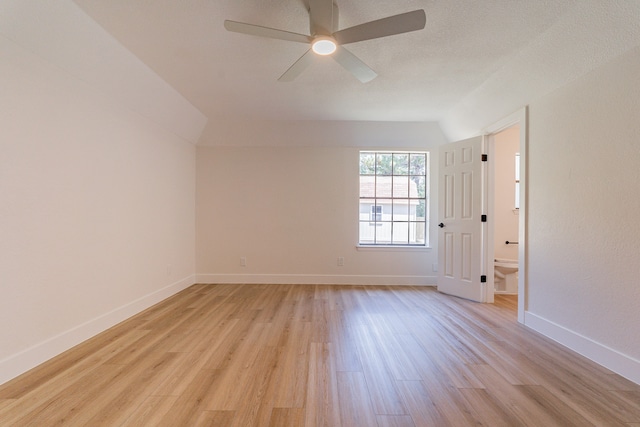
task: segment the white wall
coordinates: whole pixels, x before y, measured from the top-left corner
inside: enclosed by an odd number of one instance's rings
[[[39,55],[33,46],[38,37],[31,39],[24,34],[8,38],[0,34],[0,241],[0,384],[195,282],[195,146],[176,133],[180,126],[159,124],[161,117],[121,98],[116,91],[107,91],[70,71],[63,63]],[[182,111],[187,118],[195,115],[181,103],[158,108],[164,111]],[[73,19],[68,19],[62,33],[73,26]],[[148,69],[138,69],[140,76],[150,75]],[[132,58],[123,50],[121,60],[127,61]],[[81,42],[91,38],[91,32],[85,32]],[[162,85],[148,90],[162,92]],[[56,20],[54,15],[46,23]]]
[[[432,150],[431,166],[437,165],[437,146],[445,141],[439,129],[431,124],[340,122],[275,122],[267,124],[247,125],[242,136],[235,133],[234,147],[224,146],[219,138],[211,141],[212,146],[199,146],[197,154],[197,262],[198,280],[203,282],[318,283],[391,283],[434,284],[436,279],[432,268],[437,256],[436,242],[432,239],[432,249],[423,250],[391,249],[357,249],[358,235],[358,186],[359,144],[369,143],[368,148],[408,148]],[[344,266],[337,266],[337,257],[344,257]],[[240,257],[246,257],[247,267],[240,266]],[[437,188],[435,168],[431,188]],[[310,141],[325,137],[321,144]],[[437,236],[432,223],[431,236]],[[432,212],[436,211],[433,199],[431,205]]]
[[[494,258],[518,260],[518,244],[505,245],[506,241],[518,242],[519,229],[519,217],[515,211],[515,156],[519,149],[519,127],[512,127],[495,135],[494,142],[494,154],[493,158],[494,170]]]
[[[530,104],[528,169],[529,173],[528,248],[528,303],[527,324],[640,383],[640,285],[640,263],[637,256],[640,251],[640,224],[638,217],[640,210],[640,120],[640,48],[635,48],[603,66]]]
[[[445,114],[440,124],[446,135],[452,140],[461,140],[477,135],[481,129],[526,106],[533,100],[560,88],[577,78],[597,68],[640,43],[640,2],[636,0],[598,1],[581,1],[573,1],[568,12],[564,14],[546,31],[534,39],[515,55],[511,57],[490,77]]]
[[[207,121],[206,117],[170,86],[87,15],[71,0],[2,0],[0,4],[0,34],[38,57],[82,81],[117,104],[155,122],[159,126],[193,143],[197,142]]]

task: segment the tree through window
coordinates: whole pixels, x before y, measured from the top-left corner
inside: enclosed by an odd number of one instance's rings
[[[361,151],[360,155],[359,228],[359,244],[364,245],[398,245],[427,246],[427,219],[428,215],[427,192],[428,183],[427,178],[428,152],[385,152]]]

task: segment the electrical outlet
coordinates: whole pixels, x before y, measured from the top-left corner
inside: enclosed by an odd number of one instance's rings
[[[433,263],[432,266],[432,271],[434,272],[438,272],[438,265],[437,263]]]
[[[242,256],[244,257],[240,257],[240,266],[242,267],[246,267],[246,257]]]
[[[167,272],[167,276],[170,276],[172,273],[172,269],[171,265],[167,265],[166,272]]]
[[[337,265],[340,266],[344,266],[344,257],[338,257],[337,260]]]

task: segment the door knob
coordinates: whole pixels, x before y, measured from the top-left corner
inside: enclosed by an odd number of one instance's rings
[[[442,223],[439,223],[438,225],[440,228],[444,228],[445,227],[444,223],[440,222]]]

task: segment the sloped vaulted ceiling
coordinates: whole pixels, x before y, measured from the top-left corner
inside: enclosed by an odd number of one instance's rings
[[[223,25],[225,18],[309,34],[308,7],[304,0],[74,0],[77,5],[186,98],[212,121],[241,120],[336,120],[440,122],[450,138],[458,138],[477,131],[484,125],[523,106],[537,93],[543,93],[639,43],[640,2],[634,0],[614,2],[587,0],[516,1],[510,0],[430,0],[388,1],[338,0],[341,28],[416,9],[424,9],[427,17],[426,28],[421,31],[351,44],[348,48],[378,73],[378,78],[363,85],[331,60],[315,64],[292,83],[280,83],[276,79],[307,49],[306,45],[227,32]]]

